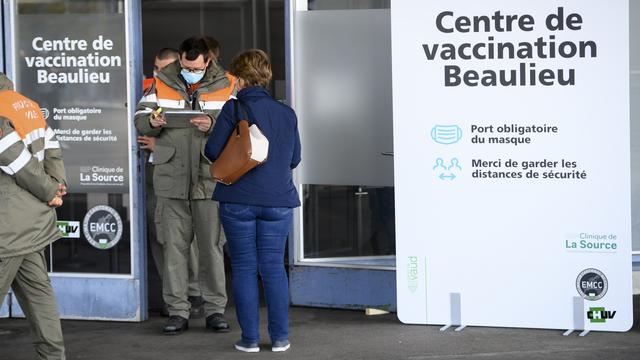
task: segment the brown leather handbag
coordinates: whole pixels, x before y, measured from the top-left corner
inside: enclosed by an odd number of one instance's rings
[[[240,119],[238,108],[238,100],[233,99],[236,124],[223,150],[219,156],[210,166],[210,173],[213,179],[223,184],[230,185],[234,183],[250,170],[267,160],[269,141],[255,123],[251,125],[248,120]]]

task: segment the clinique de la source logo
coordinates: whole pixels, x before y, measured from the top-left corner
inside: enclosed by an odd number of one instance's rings
[[[123,167],[84,166],[81,166],[79,175],[80,183],[83,185],[124,185],[125,179]]]
[[[599,270],[593,268],[589,268],[582,271],[578,276],[576,280],[576,287],[579,294],[585,299],[591,301],[599,300],[604,297],[608,289],[608,282],[604,273]]]
[[[613,319],[616,314],[616,311],[606,311],[604,307],[590,307],[587,313],[587,317],[591,323],[605,323],[609,319]]]
[[[418,258],[414,256],[409,256],[408,259],[407,278],[408,288],[411,293],[416,293],[418,286],[418,275],[419,273]]]

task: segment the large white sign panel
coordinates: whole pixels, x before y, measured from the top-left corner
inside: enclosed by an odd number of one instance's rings
[[[392,9],[393,82],[397,247],[398,317],[405,323],[628,331],[632,324],[630,185],[628,1],[564,0],[560,1],[464,0],[415,1],[393,0]]]

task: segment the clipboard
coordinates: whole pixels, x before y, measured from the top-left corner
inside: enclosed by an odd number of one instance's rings
[[[167,123],[163,126],[166,128],[188,128],[195,126],[189,122],[194,117],[201,115],[206,115],[205,113],[199,110],[168,110],[163,112],[163,114]]]

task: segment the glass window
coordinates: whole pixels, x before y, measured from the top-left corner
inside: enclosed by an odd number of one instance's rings
[[[131,274],[132,265],[130,223],[130,192],[128,131],[129,125],[127,102],[127,66],[125,32],[125,15],[122,1],[107,0],[73,1],[17,0],[12,44],[15,48],[13,66],[16,89],[38,102],[49,126],[57,133],[64,157],[69,195],[64,198],[64,205],[58,209],[58,225],[63,233],[63,238],[55,242],[46,250],[51,272],[115,274]]]
[[[271,57],[273,78],[269,89],[276,99],[285,99],[285,61],[284,38],[284,0],[272,0],[250,1],[245,0],[185,1],[142,0],[143,65],[145,74],[151,77],[155,55],[158,50],[167,47],[178,48],[182,41],[192,36],[208,35],[220,42],[220,57],[219,61],[223,68],[227,68],[233,57],[240,52],[250,48],[261,48]]]
[[[346,257],[374,256],[395,255],[395,222],[394,191],[393,187],[368,187],[346,186],[307,185],[303,187],[304,197],[304,259]]]
[[[303,203],[302,260],[337,263],[343,260],[345,265],[363,265],[362,260],[367,257],[387,257],[395,255],[395,231],[393,173],[393,137],[391,85],[390,23],[389,10],[359,10],[303,11],[296,14],[295,45],[295,76],[296,106],[303,147],[303,160],[298,171],[298,181],[302,182]],[[367,266],[389,266],[386,259],[384,263],[366,262]]]

